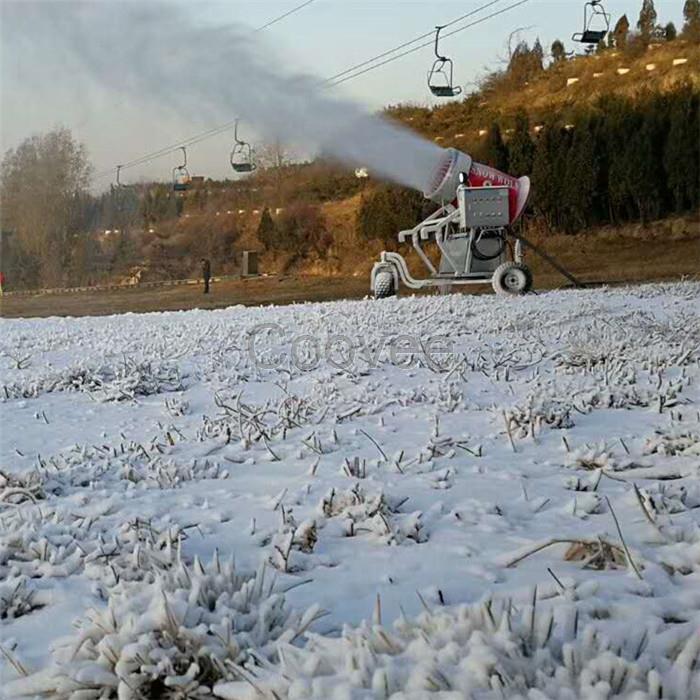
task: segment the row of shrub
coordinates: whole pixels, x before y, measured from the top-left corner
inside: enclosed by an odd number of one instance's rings
[[[539,220],[550,230],[575,233],[593,225],[645,222],[672,214],[697,211],[700,205],[700,93],[692,86],[683,86],[670,93],[642,95],[635,99],[607,95],[590,106],[583,107],[567,122],[555,116],[546,122],[540,132],[533,136],[528,116],[523,112],[517,115],[512,133],[505,137],[498,122],[492,123],[485,140],[474,149],[474,158],[516,176],[528,175],[532,178],[533,190],[529,216]],[[367,239],[393,240],[399,230],[414,225],[424,213],[418,193],[397,187],[381,186],[363,200],[357,219],[358,234]]]

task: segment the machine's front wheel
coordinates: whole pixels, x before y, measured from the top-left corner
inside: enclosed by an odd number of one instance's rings
[[[379,299],[391,297],[396,295],[394,276],[390,271],[381,271],[376,274],[374,285],[374,294],[375,298]]]
[[[528,267],[521,263],[507,262],[502,264],[494,271],[492,279],[492,285],[495,292],[501,295],[520,295],[528,293],[532,289],[533,281],[532,274]]]

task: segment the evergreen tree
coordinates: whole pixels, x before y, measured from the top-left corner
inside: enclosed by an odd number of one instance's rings
[[[700,42],[700,0],[686,0],[683,11],[685,22],[684,21],[683,34],[684,38],[694,42]]]
[[[598,102],[596,115],[590,118],[590,130],[593,140],[597,174],[593,204],[590,213],[590,222],[612,222],[610,198],[608,187],[608,173],[610,158],[607,146],[607,134],[604,111],[604,98]]]
[[[687,209],[697,210],[700,205],[700,149],[697,136],[700,125],[699,96],[690,87],[686,86],[670,97],[670,122],[664,155],[664,163],[668,187],[671,193],[675,212],[681,212]]]
[[[544,64],[544,51],[539,37],[537,37],[532,49],[531,53],[533,69],[535,71],[539,71],[543,70]]]
[[[318,208],[304,203],[299,203],[285,209],[276,226],[278,243],[276,247],[281,250],[294,253],[298,256],[305,256],[311,249],[320,254],[324,252],[321,248],[321,244],[326,235],[325,223]]]
[[[266,207],[263,211],[257,230],[257,238],[265,248],[269,250],[276,248],[278,244],[277,229],[276,225],[271,215],[269,208]]]
[[[389,194],[386,186],[379,186],[377,190],[362,198],[356,218],[357,235],[366,240],[378,239],[387,242],[393,238],[397,232],[393,225],[392,216],[390,210]]]
[[[631,191],[629,179],[628,145],[632,136],[639,127],[638,122],[635,118],[631,102],[626,98],[611,96],[603,101],[604,114],[603,129],[603,141],[606,160],[607,181],[604,186],[608,195],[609,213],[609,219],[612,224],[633,219],[635,215],[634,203],[631,198]]]
[[[394,242],[399,231],[411,228],[428,215],[425,198],[414,190],[390,185],[380,185],[367,196],[363,198],[357,215],[356,224],[357,232],[360,237],[366,240],[378,239],[389,245]]]
[[[642,6],[637,24],[637,27],[643,39],[648,41],[653,35],[656,27],[657,15],[654,4],[654,0],[643,0]]]
[[[275,247],[280,250],[288,252],[303,253],[303,231],[297,218],[287,210],[284,216],[280,218],[277,227],[278,239]]]
[[[566,59],[566,52],[565,47],[562,41],[557,39],[552,43],[551,50],[551,56],[554,63],[558,63]]]
[[[504,172],[508,172],[508,150],[504,143],[499,125],[494,121],[490,127],[487,135],[483,153],[483,156],[487,164],[495,168]]]
[[[627,183],[627,193],[634,205],[637,214],[644,224],[660,215],[664,200],[665,179],[663,169],[663,153],[662,148],[665,133],[663,116],[653,103],[642,105],[631,112],[630,121],[631,129],[626,140],[625,155],[626,164],[625,179]]]
[[[113,264],[113,272],[124,273],[140,259],[135,240],[132,234],[128,230],[122,229],[118,233],[117,244]]]
[[[595,141],[590,120],[582,119],[576,122],[574,126],[572,143],[568,153],[562,191],[564,215],[564,227],[567,232],[572,233],[590,224],[593,217],[593,206],[596,194],[599,167],[597,162]]]
[[[618,21],[615,26],[612,35],[613,33],[615,47],[620,50],[624,50],[626,48],[627,44],[630,26],[629,21],[625,13]]]
[[[677,38],[677,31],[675,26],[673,22],[669,22],[664,29],[664,37],[666,41],[672,41]]]
[[[562,184],[564,179],[568,137],[565,131],[558,125],[553,122],[548,122],[544,127],[537,142],[533,163],[532,173],[533,187],[535,195],[534,204],[551,229],[559,226],[562,218],[561,213],[563,201],[563,191]]]
[[[508,145],[508,172],[512,175],[518,177],[531,174],[535,150],[535,146],[530,135],[530,124],[526,111],[522,110],[517,113],[515,121],[515,126],[513,136]]]
[[[510,59],[507,71],[508,76],[517,84],[521,84],[529,80],[543,70],[544,51],[538,38],[531,50],[525,41],[520,41],[513,51]]]

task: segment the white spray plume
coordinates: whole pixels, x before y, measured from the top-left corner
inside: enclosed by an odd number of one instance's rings
[[[217,27],[193,26],[192,14],[173,4],[94,3],[55,3],[35,7],[31,26],[34,32],[40,22],[53,40],[61,43],[60,56],[69,48],[99,83],[133,101],[154,100],[181,115],[199,121],[205,116],[216,124],[238,116],[250,123],[263,136],[314,148],[347,163],[368,168],[374,174],[422,191],[443,150],[425,139],[370,112],[363,107],[324,88],[321,78],[293,73],[254,36],[250,28],[239,25]]]

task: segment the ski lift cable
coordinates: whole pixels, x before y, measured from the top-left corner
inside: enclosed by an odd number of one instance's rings
[[[346,76],[334,81],[335,76],[328,79],[321,84],[328,88],[338,85],[358,77],[429,46],[433,46],[433,39],[401,53],[391,56],[390,54],[404,46],[408,46],[423,38],[434,35],[434,30],[424,36],[403,44],[390,51],[384,52],[381,57],[390,56],[384,60],[367,66],[368,60],[336,75]],[[196,135],[186,140],[167,146],[121,165],[122,170],[144,164],[174,152],[183,146],[190,146],[218,135],[230,129],[235,125],[236,118],[223,124]],[[502,15],[511,10],[530,2],[530,0],[519,0],[512,4],[444,34],[442,38],[447,38],[495,17]],[[487,8],[502,0],[493,0],[467,14],[468,16]],[[95,179],[114,174],[115,169],[111,168],[94,175]],[[452,26],[466,17],[451,21],[447,26]],[[380,57],[375,57],[371,62]],[[357,68],[363,68],[356,72]]]
[[[185,146],[193,145],[228,130],[234,125],[236,120],[232,120],[224,124],[213,128],[184,141],[169,145],[139,158],[137,158],[120,165],[120,170],[131,168],[169,154],[174,152],[184,145]],[[310,5],[317,0],[305,0],[305,1],[253,30],[252,35],[265,30]],[[112,168],[96,174],[95,179],[105,177],[114,173],[115,168]]]
[[[236,119],[192,137],[186,141],[182,141],[123,164],[122,169],[134,167],[151,161],[174,152],[183,145],[193,145],[230,129],[235,123]],[[353,74],[345,77],[340,80],[333,80],[338,76],[343,76],[376,60],[379,56],[352,67],[326,80],[323,84],[328,87],[343,83],[420,49],[432,44],[432,40],[426,43]],[[530,0],[521,0],[516,3],[499,11],[468,24],[444,35],[445,37],[453,35],[490,18],[497,16]],[[446,26],[452,26],[462,20],[495,4],[502,0],[490,0],[492,1],[477,8],[463,16],[449,22]],[[387,56],[405,46],[410,45],[421,38],[434,35],[432,31],[424,36],[403,44],[390,51],[384,52],[381,56]],[[113,169],[95,175],[96,179],[113,173]]]
[[[257,33],[266,29],[270,27],[302,9],[316,1],[314,0],[307,0],[279,16],[274,18],[265,24],[257,28],[253,33]]]
[[[382,53],[344,70],[328,78],[324,83],[330,83],[334,82],[339,78],[360,68],[364,67],[428,37],[434,36],[435,31],[431,30]],[[454,25],[504,0],[491,0],[491,1],[474,9],[467,13],[459,17],[454,19],[442,26],[444,28]]]
[[[182,140],[164,147],[158,150],[124,163],[117,167],[122,171],[146,163],[177,151],[183,146],[187,147],[198,143],[230,129],[236,120],[216,127],[185,140]],[[99,178],[104,177],[114,172],[114,167],[98,173],[94,177]]]
[[[152,161],[176,152],[183,146],[188,147],[196,144],[220,134],[231,129],[235,122],[235,119],[194,136],[188,139],[179,141],[164,147],[158,150],[119,165],[122,171],[129,168],[148,163]],[[94,178],[97,179],[113,174],[116,168],[110,168],[95,174]]]
[[[369,72],[422,49],[434,45],[434,38],[429,41],[421,44],[384,60],[334,82],[330,85],[335,86],[365,74]],[[519,1],[492,13],[442,35],[442,39],[452,36],[511,10],[530,2],[530,0],[519,0]],[[433,31],[430,36],[434,36],[435,32]]]

